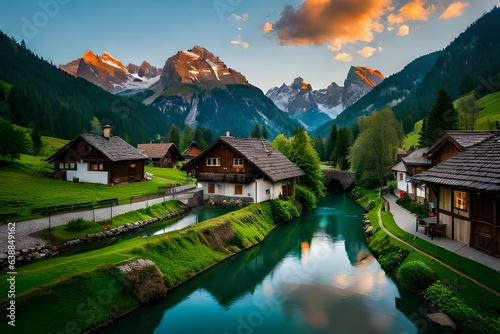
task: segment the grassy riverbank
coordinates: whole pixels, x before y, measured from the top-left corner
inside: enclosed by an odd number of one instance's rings
[[[76,333],[93,327],[139,305],[139,300],[127,292],[127,284],[115,266],[141,258],[152,259],[162,272],[166,286],[170,288],[187,280],[233,254],[258,243],[274,228],[273,215],[270,202],[250,206],[181,230],[153,237],[129,239],[108,247],[80,254],[67,256],[61,255],[50,259],[39,261],[18,269],[16,277],[16,331],[23,332],[57,333],[66,332]],[[5,310],[9,302],[5,293],[0,300],[0,306]],[[10,329],[4,320],[0,326],[0,332],[6,332]],[[8,276],[2,274],[0,280],[4,285]]]
[[[409,255],[402,263],[407,263],[415,261],[422,261],[437,274],[438,279],[450,286],[459,299],[485,319],[498,319],[500,314],[500,298],[471,280],[458,274],[451,269],[426,255],[427,254],[433,257],[496,291],[500,291],[499,275],[496,271],[437,246],[419,238],[414,240],[414,236],[407,232],[400,229],[395,222],[390,212],[381,211],[380,215],[385,228],[391,233],[408,244],[406,244],[391,237],[381,228],[377,213],[382,209],[383,200],[378,197],[378,190],[363,191],[363,197],[357,200],[362,205],[366,205],[370,200],[375,201],[376,205],[368,214],[372,225],[374,234],[368,240],[370,249],[377,255],[391,244],[409,250]],[[425,255],[406,245],[409,244],[425,253]]]

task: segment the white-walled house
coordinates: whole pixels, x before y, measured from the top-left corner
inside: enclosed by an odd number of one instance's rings
[[[277,198],[281,195],[290,196],[294,194],[296,177],[304,176],[304,172],[281,153],[270,145],[265,139],[248,139],[227,136],[219,138],[209,147],[187,163],[181,169],[197,178],[198,186],[203,189],[205,196],[218,195],[230,197],[241,197],[252,198],[255,203]]]
[[[423,148],[415,151],[403,158],[395,165],[391,168],[396,174],[397,185],[396,194],[402,191],[408,194],[413,199],[424,203],[426,196],[426,189],[424,183],[413,179],[413,176],[426,170],[432,167],[432,161],[426,156],[427,148]]]

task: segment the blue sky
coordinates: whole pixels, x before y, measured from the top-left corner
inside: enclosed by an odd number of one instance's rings
[[[351,65],[359,65],[377,69],[387,76],[399,71],[412,60],[420,56],[443,48],[485,12],[500,4],[500,0],[409,0],[212,0],[185,0],[181,1],[159,0],[31,0],[12,1],[0,0],[0,31],[26,41],[27,46],[35,53],[54,64],[63,64],[77,58],[90,49],[99,55],[106,51],[126,64],[130,62],[138,64],[145,60],[158,67],[162,67],[167,59],[178,51],[200,45],[217,55],[230,67],[244,74],[251,83],[265,91],[284,82],[290,83],[299,75],[316,89],[325,88],[334,80],[341,86]]]

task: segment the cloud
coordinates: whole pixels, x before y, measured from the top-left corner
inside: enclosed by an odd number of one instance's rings
[[[371,57],[377,49],[369,46],[366,46],[357,52],[357,53],[362,56],[362,57],[367,58]]]
[[[234,45],[240,45],[245,49],[247,49],[249,47],[249,43],[245,42],[241,42],[236,40],[231,40],[230,43]]]
[[[244,22],[248,20],[249,14],[247,13],[242,14],[241,16],[234,13],[232,13],[228,19],[228,20],[233,19],[238,21],[242,21]]]
[[[346,53],[339,53],[334,57],[333,58],[334,60],[342,62],[350,62],[354,59],[353,58],[350,54]]]
[[[405,25],[403,25],[399,27],[397,35],[400,36],[407,36],[409,33],[409,26]]]
[[[398,25],[411,20],[427,20],[430,15],[434,12],[436,8],[434,4],[425,7],[425,0],[413,0],[400,8],[398,14],[391,13],[387,18],[388,22],[393,25]]]
[[[328,43],[332,50],[339,51],[343,44],[353,44],[359,41],[366,42],[371,42],[374,38],[373,34],[383,31],[383,26],[380,21],[390,6],[392,0],[306,0],[296,9],[289,5],[285,7],[280,16],[279,20],[272,25],[277,36],[283,45],[317,45]]]
[[[471,3],[458,1],[449,5],[445,11],[439,16],[440,19],[447,20],[452,18],[461,16],[463,14],[463,10],[471,5],[469,4]]]
[[[269,33],[269,32],[273,31],[273,27],[272,23],[268,23],[270,22],[266,23],[265,24],[263,28],[263,29],[265,33]]]

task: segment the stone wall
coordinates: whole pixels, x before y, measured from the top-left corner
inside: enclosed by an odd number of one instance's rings
[[[209,207],[243,207],[252,204],[254,201],[254,199],[250,197],[231,197],[227,196],[217,195],[210,194],[210,195],[203,195],[204,204]]]

